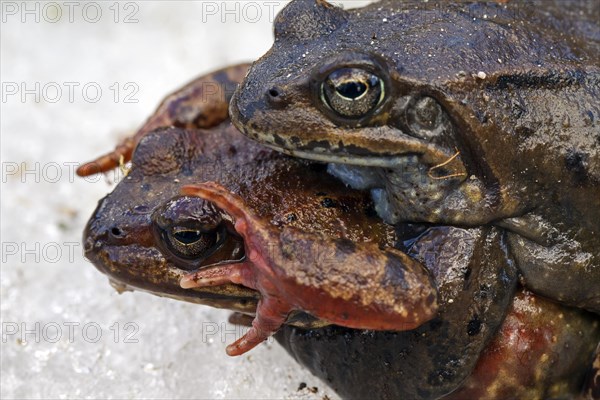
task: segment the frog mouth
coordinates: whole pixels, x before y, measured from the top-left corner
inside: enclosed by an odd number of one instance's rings
[[[221,287],[219,291],[214,292],[203,290],[186,289],[184,290],[159,290],[147,285],[136,285],[129,282],[124,282],[113,276],[109,276],[108,279],[111,286],[120,294],[129,291],[136,291],[143,292],[158,296],[191,303],[205,305],[212,307],[230,310],[246,314],[253,314],[256,308],[258,300],[258,294],[253,297],[246,296],[248,289],[238,290],[232,285],[225,287]],[[240,294],[235,294],[237,290]]]
[[[264,143],[265,146],[272,149],[291,156],[321,162],[345,164],[372,167],[396,167],[404,162],[409,154],[397,155],[375,156],[363,156],[351,154],[336,154],[328,153],[324,148],[321,152],[317,149],[310,151],[291,149],[268,143]]]
[[[193,288],[177,290],[158,290],[150,286],[136,285],[129,282],[125,282],[114,276],[108,276],[109,284],[120,294],[130,291],[130,292],[137,291],[146,293],[161,297],[232,311],[247,315],[254,317],[259,297],[259,293],[247,288],[234,285],[223,285],[212,288],[215,292],[207,291],[206,288]],[[329,325],[328,321],[321,320],[301,311],[293,311],[286,320],[286,324],[302,328],[309,329],[319,328]],[[247,295],[249,291],[255,292],[256,296],[250,297]]]
[[[239,123],[233,117],[232,122],[244,135],[264,146],[293,157],[328,163],[345,164],[366,167],[395,168],[402,167],[417,160],[422,164],[435,169],[444,166],[451,172],[446,176],[466,178],[467,174],[465,166],[457,150],[444,148],[431,143],[424,142],[408,135],[390,129],[372,128],[369,134],[374,137],[378,137],[377,141],[366,143],[360,132],[345,137],[346,143],[325,140],[311,139],[303,140],[293,135],[283,135],[265,130],[261,130]]]
[[[144,262],[144,257],[133,259],[128,259],[127,263],[116,262],[115,260],[127,259],[128,254],[137,250],[152,260],[161,260],[157,249],[150,253],[141,247],[132,250],[129,246],[113,246],[105,243],[100,246],[102,250],[97,250],[94,244],[103,244],[94,234],[87,232],[85,242],[87,246],[85,256],[99,271],[107,277],[112,287],[119,293],[130,291],[140,291],[163,297],[219,308],[228,309],[244,313],[254,312],[260,295],[253,290],[233,284],[219,287],[188,290],[180,287],[179,281],[185,272],[164,260],[150,266]]]
[[[404,168],[417,170],[417,166],[420,162],[429,165],[427,175],[434,180],[439,180],[452,178],[462,181],[467,177],[466,169],[460,158],[460,152],[456,151],[453,155],[437,149],[430,149],[426,151],[411,150],[393,154],[389,153],[377,155],[367,155],[348,152],[336,152],[324,147],[313,147],[309,150],[294,148],[274,143],[268,139],[268,135],[257,134],[258,139],[264,146],[290,156],[326,163],[343,164],[364,167],[395,168]]]
[[[321,162],[330,162],[372,167],[394,167],[402,164],[410,154],[405,152],[401,154],[393,154],[389,153],[379,154],[372,154],[366,155],[367,151],[354,146],[344,148],[332,149],[331,146],[317,143],[303,146],[294,146],[292,141],[277,134],[270,134],[243,126],[237,126],[246,136],[260,143],[266,147],[290,156],[300,158]]]

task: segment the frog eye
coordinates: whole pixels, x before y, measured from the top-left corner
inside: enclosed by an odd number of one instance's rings
[[[427,96],[425,96],[416,101],[416,102],[408,111],[408,119],[412,132],[419,136],[426,138],[430,138],[438,134],[440,130],[439,128],[443,122],[443,111],[439,103],[434,98]]]
[[[360,68],[341,68],[329,74],[321,86],[321,101],[334,111],[340,115],[347,118],[359,118],[363,117],[373,110],[381,103],[385,96],[384,85],[383,80],[376,75],[370,72]]]
[[[224,238],[224,232],[218,229],[203,230],[193,229],[185,227],[174,227],[164,231],[165,240],[170,250],[177,256],[187,259],[194,259],[203,258],[209,255],[216,247],[220,245]]]

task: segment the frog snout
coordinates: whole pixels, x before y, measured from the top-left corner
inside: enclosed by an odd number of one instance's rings
[[[125,249],[131,240],[131,234],[128,234],[126,230],[116,225],[96,226],[90,223],[84,232],[83,242],[84,250],[84,256],[102,272],[107,273],[106,256],[116,249]]]
[[[102,263],[99,259],[101,250],[105,247],[105,241],[98,238],[96,235],[90,234],[90,230],[86,229],[83,240],[84,250],[84,257],[95,265],[99,270]]]
[[[99,249],[103,249],[106,245],[116,245],[121,244],[126,240],[127,236],[125,230],[116,225],[104,227],[100,229],[93,224],[89,224],[84,233],[84,237],[83,241],[85,254],[88,259]]]
[[[281,86],[272,84],[267,84],[260,89],[260,86],[253,90],[238,90],[234,95],[230,104],[230,116],[232,121],[237,128],[244,132],[246,127],[251,126],[256,123],[256,119],[269,110],[280,109],[285,108],[289,103],[289,97],[285,88]]]
[[[248,122],[249,118],[247,107],[243,107],[244,109],[242,110],[242,103],[240,91],[235,92],[230,102],[229,111],[231,119],[233,123],[239,130],[243,132],[243,126]]]

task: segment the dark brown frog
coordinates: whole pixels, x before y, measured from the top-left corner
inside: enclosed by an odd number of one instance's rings
[[[600,312],[600,76],[600,10],[594,1],[438,2],[405,2],[386,0],[348,12],[323,1],[296,0],[283,10],[274,22],[275,42],[270,51],[255,63],[232,99],[231,114],[234,124],[248,136],[264,144],[295,156],[331,162],[330,172],[356,188],[371,189],[378,213],[388,223],[427,223],[462,226],[494,225],[506,230],[509,247],[527,286],[537,293],[579,307]]]

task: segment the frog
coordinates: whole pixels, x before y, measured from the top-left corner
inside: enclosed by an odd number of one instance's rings
[[[130,172],[108,197],[101,199],[84,232],[86,255],[100,271],[107,275],[118,290],[143,290],[154,294],[254,315],[261,295],[252,288],[221,282],[217,285],[203,285],[199,275],[210,274],[217,268],[225,270],[242,261],[249,250],[240,242],[255,242],[257,238],[285,228],[298,239],[307,232],[327,232],[329,236],[341,235],[354,242],[371,242],[381,246],[404,247],[411,258],[422,261],[433,274],[440,294],[440,310],[434,321],[418,329],[404,333],[357,330],[336,325],[329,328],[343,331],[337,337],[356,337],[359,342],[345,342],[345,351],[352,349],[353,354],[366,350],[358,363],[350,363],[352,373],[364,379],[378,380],[391,370],[390,379],[398,374],[398,367],[406,375],[372,393],[384,396],[390,391],[423,398],[448,392],[465,380],[474,386],[488,381],[476,375],[485,367],[478,367],[490,341],[511,342],[507,339],[497,339],[498,331],[503,332],[505,309],[509,320],[514,313],[509,306],[516,286],[516,271],[507,276],[507,267],[496,253],[504,250],[481,229],[466,230],[449,227],[430,227],[425,233],[406,228],[402,232],[384,223],[376,216],[368,193],[349,190],[334,177],[323,174],[325,165],[288,157],[263,148],[243,137],[230,125],[224,124],[210,130],[161,129],[145,136],[135,151]],[[318,360],[336,354],[336,347],[321,349],[320,341],[313,338],[326,334],[329,323],[297,312],[291,314],[276,334],[276,339],[298,359],[301,353],[307,359],[316,351]],[[578,312],[567,325],[583,329],[584,336],[566,338],[574,355],[584,354],[600,338],[596,320]],[[190,223],[194,218],[201,220],[204,238],[219,234],[225,238],[215,252],[211,245],[200,246],[190,258],[177,253],[186,251],[176,240],[190,240],[197,231]],[[584,357],[572,363],[556,374],[542,373],[539,379],[558,376],[569,382],[571,390],[585,371]],[[218,181],[228,187],[204,184],[204,197],[221,196],[220,202],[193,202],[194,198],[180,196],[183,184],[197,196],[198,179]],[[365,390],[362,380],[339,382],[335,377],[331,382],[339,393],[350,399]],[[246,225],[265,232],[243,236],[236,234],[237,219],[252,218]],[[443,382],[427,382],[435,374],[456,377]],[[543,315],[565,313],[564,308],[543,309]],[[452,357],[456,362],[440,374],[440,365]],[[305,180],[290,182],[289,176],[302,173]],[[237,208],[251,212],[261,214],[236,216]],[[404,355],[398,362],[393,362],[394,351]],[[521,315],[534,308],[521,306]],[[314,361],[308,368],[319,374]],[[332,369],[347,374],[348,368]],[[280,257],[265,263],[272,266]],[[497,260],[491,263],[480,261],[488,259]]]
[[[178,186],[202,180],[215,180],[237,192],[254,205],[256,214],[268,221],[269,226],[293,228],[297,231],[320,232],[319,243],[296,250],[306,256],[306,270],[290,272],[290,278],[320,270],[316,262],[344,269],[330,274],[335,280],[328,280],[327,274],[312,274],[315,281],[301,287],[306,293],[293,295],[302,299],[319,298],[321,303],[310,309],[312,317],[327,315],[326,323],[336,322],[364,329],[411,329],[432,318],[437,310],[437,293],[428,269],[394,248],[394,229],[377,218],[365,193],[348,193],[344,185],[332,178],[322,179],[323,166],[297,161],[263,148],[240,135],[230,123],[211,130],[188,131],[177,128],[167,128],[144,136],[134,152],[132,169],[115,190],[99,203],[84,232],[84,246],[87,258],[109,277],[115,287],[137,288],[167,296],[248,313],[267,314],[272,308],[260,307],[265,298],[248,291],[248,285],[209,285],[188,291],[195,283],[185,272],[194,271],[213,272],[219,268],[227,268],[254,256],[242,246],[243,241],[233,227],[232,215],[214,207],[214,202],[179,194]],[[230,354],[243,354],[267,338],[268,334],[238,348],[230,347]],[[301,307],[288,310],[282,317],[281,324],[301,311],[310,311]],[[302,181],[288,181],[289,174],[304,176]],[[273,300],[281,301],[291,296],[288,290]],[[353,302],[349,299],[361,291],[365,294]],[[337,314],[345,314],[346,320],[335,320]],[[355,307],[343,313],[338,307]],[[356,310],[363,313],[357,316],[348,315]]]
[[[428,224],[467,227],[495,226],[507,232],[507,246],[525,285],[536,293],[571,306],[600,313],[600,43],[600,14],[596,3],[587,1],[565,1],[491,2],[405,2],[386,0],[348,11],[321,0],[294,0],[279,13],[274,23],[274,46],[254,63],[230,102],[231,121],[242,133],[264,145],[293,156],[330,163],[328,171],[353,188],[370,190],[378,213],[389,224]]]

